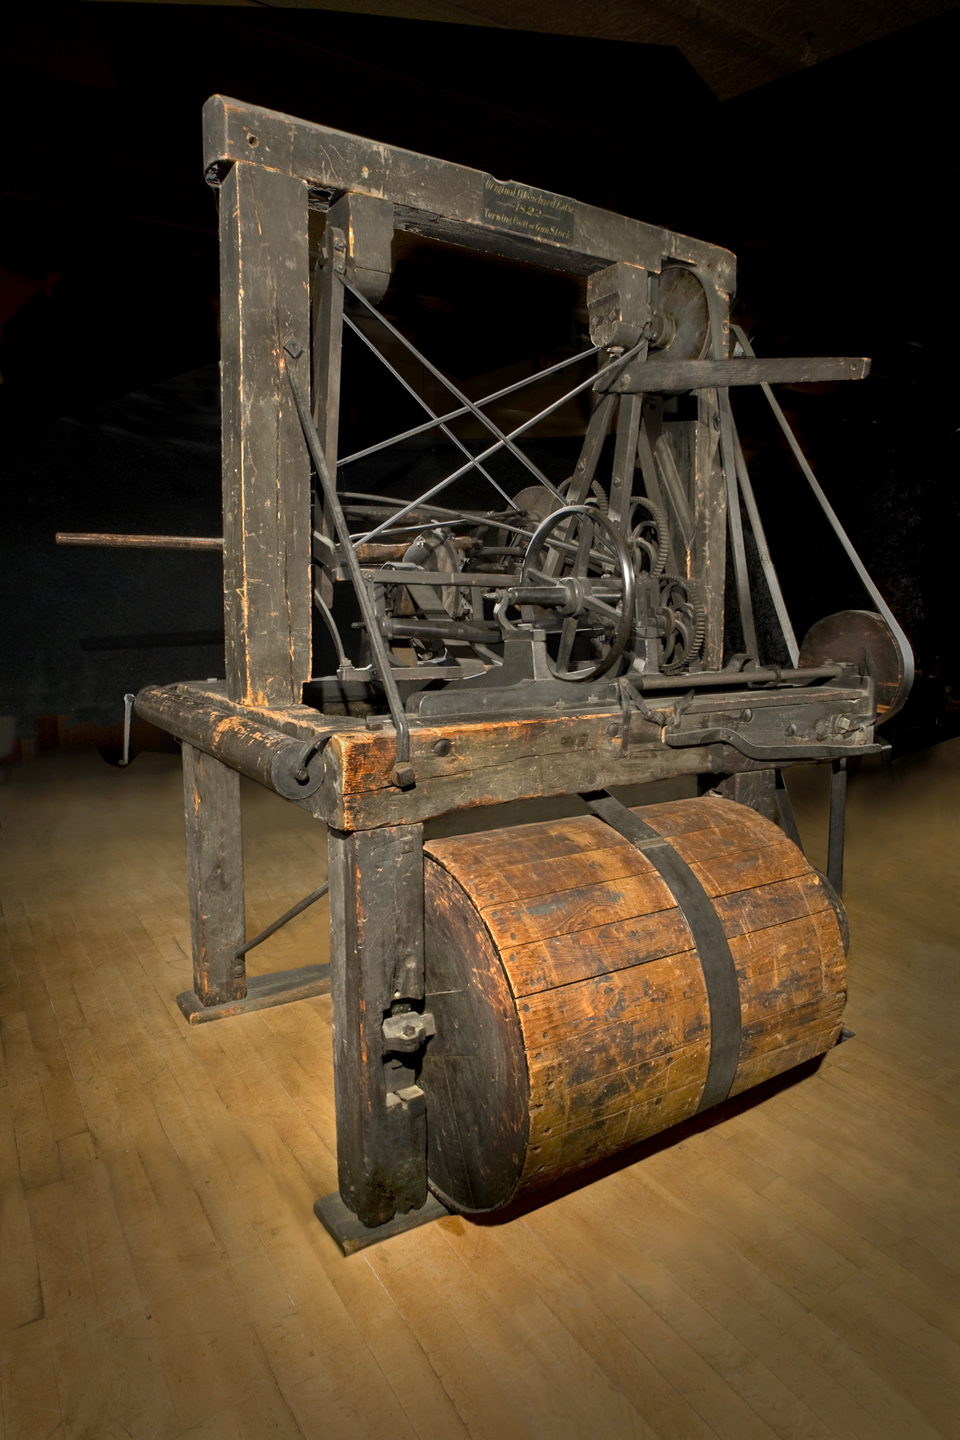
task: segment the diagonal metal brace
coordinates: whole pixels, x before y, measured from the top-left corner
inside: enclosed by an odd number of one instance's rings
[[[304,351],[296,340],[291,338],[284,344],[285,368],[309,452],[324,491],[325,498],[344,552],[346,563],[367,628],[370,643],[396,731],[397,764],[393,768],[393,782],[406,788],[415,782],[409,762],[410,750],[409,726],[393,673],[390,659],[362,573],[348,525],[327,465],[322,445],[296,370],[296,363]]]

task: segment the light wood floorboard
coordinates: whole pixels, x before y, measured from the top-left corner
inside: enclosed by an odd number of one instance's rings
[[[867,769],[851,778],[845,896],[853,930],[847,1023],[857,1036],[790,1084],[764,1088],[653,1142],[506,1220],[452,1217],[344,1259],[312,1215],[313,1200],[336,1187],[330,1000],[322,998],[192,1029],[183,1023],[174,996],[191,983],[179,764],[174,756],[142,755],[127,772],[106,767],[95,754],[49,752],[0,786],[0,1385],[4,1440],[266,1440],[892,1440],[955,1440],[960,1433],[960,1096],[956,1040],[960,985],[960,740],[901,763],[896,780]],[[326,867],[323,827],[258,787],[243,781],[248,934],[320,883]],[[324,900],[248,957],[252,974],[318,962],[329,954]],[[827,774],[810,770],[789,780],[811,861],[825,865]]]

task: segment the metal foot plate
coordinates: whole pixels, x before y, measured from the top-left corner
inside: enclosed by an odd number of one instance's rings
[[[192,1025],[235,1016],[329,993],[330,989],[329,964],[303,967],[247,978],[247,994],[244,998],[205,1007],[192,990],[177,995],[177,1003],[188,1023]]]
[[[383,1225],[367,1228],[346,1205],[338,1193],[335,1192],[315,1201],[314,1212],[330,1235],[334,1238],[346,1256],[368,1246],[432,1221],[448,1216],[451,1212],[430,1193],[423,1207],[394,1217]]]

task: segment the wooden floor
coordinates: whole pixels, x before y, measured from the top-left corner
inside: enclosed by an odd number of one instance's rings
[[[178,760],[145,754],[126,772],[106,767],[95,754],[48,753],[0,786],[2,861],[0,1145],[0,1378],[7,1440],[172,1440],[177,1437],[439,1440],[594,1440],[759,1440],[763,1437],[926,1440],[960,1436],[960,1225],[957,1212],[960,741],[906,763],[899,781],[863,772],[851,783],[846,897],[853,927],[848,1023],[857,1036],[794,1084],[743,1099],[611,1165],[596,1179],[500,1224],[449,1218],[344,1260],[311,1214],[314,1198],[335,1188],[330,1016],[327,998],[189,1030],[173,1001],[190,979]],[[244,791],[250,934],[315,886],[324,873],[324,832],[300,812],[250,784]],[[252,956],[262,971],[318,960],[326,950],[324,901]],[[813,863],[824,863],[826,775],[812,771],[791,783]]]

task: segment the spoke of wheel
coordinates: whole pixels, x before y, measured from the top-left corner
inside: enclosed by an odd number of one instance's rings
[[[563,621],[557,659],[555,668],[557,672],[564,673],[568,670],[573,644],[578,628],[576,616],[566,616]]]
[[[529,457],[524,454],[512,441],[517,432],[507,435],[464,394],[376,309],[370,301],[340,276],[341,281],[347,290],[365,306],[395,338],[399,340],[462,404],[466,405],[471,413],[505,445],[516,458],[557,498],[564,502],[558,490]]]
[[[615,620],[619,620],[619,612],[608,604],[591,595],[585,595],[583,603],[585,609],[599,613],[606,617]]]
[[[586,574],[595,532],[595,527],[585,515],[577,542],[577,548],[573,563],[572,574],[576,577]],[[557,671],[567,672],[577,628],[577,616],[567,616],[563,623],[557,662]]]
[[[470,406],[463,405],[433,420],[428,421],[338,460],[338,468],[424,433],[435,428],[435,424],[446,423],[470,413]],[[538,372],[488,395],[475,402],[478,407],[488,405],[508,396],[531,384],[545,379],[585,359],[593,358],[598,352],[598,347],[591,348],[561,361],[545,370]]]
[[[511,498],[484,468],[474,460],[467,447],[436,414],[429,405],[362,331],[349,316],[343,315],[344,324],[355,333],[421,407],[431,416],[431,427],[437,425],[452,443],[461,451],[507,503],[511,503]]]
[[[353,543],[364,543],[374,538],[420,505],[424,504],[476,465],[477,460],[483,461],[502,448],[503,442],[497,441],[468,464],[456,470],[414,500],[402,507],[390,517]],[[609,371],[624,366],[642,347],[638,345],[594,375],[589,376],[559,399],[519,426],[507,438],[514,439],[523,434],[589,387],[593,386],[598,378]]]

